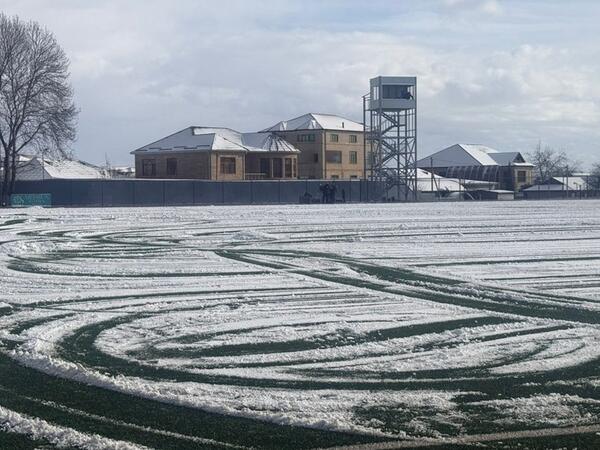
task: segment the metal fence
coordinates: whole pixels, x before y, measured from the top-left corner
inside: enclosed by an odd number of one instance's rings
[[[82,180],[54,180],[39,181],[16,181],[15,194],[50,194],[51,206],[78,206],[97,207],[120,206],[158,206],[236,204],[320,203],[322,199],[321,185],[332,182],[336,187],[336,202],[374,202],[382,200],[384,191],[381,183],[364,180],[338,181],[327,180],[235,181],[167,180],[117,179]]]
[[[600,198],[600,190],[547,190],[541,189],[539,190],[528,190],[523,192],[523,197],[528,200],[562,199],[577,199],[596,198]]]

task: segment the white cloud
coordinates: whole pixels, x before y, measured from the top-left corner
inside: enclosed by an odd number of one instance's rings
[[[369,78],[379,74],[416,74],[419,81],[420,149],[423,154],[458,141],[477,141],[502,148],[528,150],[540,138],[573,151],[581,159],[595,156],[600,145],[600,49],[595,41],[576,42],[582,29],[567,38],[544,32],[544,25],[516,24],[533,9],[515,10],[522,3],[500,4],[492,1],[450,0],[409,10],[376,1],[371,9],[360,2],[269,2],[260,6],[246,1],[197,2],[182,0],[177,2],[108,0],[95,3],[59,0],[50,5],[42,0],[0,1],[0,9],[38,20],[54,31],[72,60],[72,76],[81,113],[77,154],[92,161],[102,161],[106,152],[115,163],[129,163],[131,149],[191,124],[234,127],[243,130],[260,129],[282,119],[310,111],[339,113],[359,120],[362,116],[362,95],[366,92]]]

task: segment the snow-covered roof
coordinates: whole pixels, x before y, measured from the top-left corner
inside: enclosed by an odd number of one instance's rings
[[[357,122],[337,115],[314,113],[308,113],[301,116],[285,121],[281,121],[270,127],[263,130],[261,132],[278,131],[320,130],[346,131],[363,132],[363,124]]]
[[[17,169],[17,179],[22,180],[62,179],[97,179],[106,177],[105,171],[101,168],[85,162],[77,160],[62,160],[42,159],[39,157],[22,155],[19,160],[19,165]]]
[[[574,190],[586,190],[588,185],[586,177],[576,176],[564,177],[553,177],[545,183],[534,185],[524,190],[527,191],[551,191]]]
[[[177,152],[188,151],[217,151],[266,152],[284,152],[295,153],[300,151],[295,147],[273,133],[241,133],[235,130],[227,128],[199,127],[191,126],[131,152],[132,154],[145,153],[155,153],[167,151]]]
[[[446,189],[452,191],[464,190],[460,183],[455,179],[447,178],[436,175],[434,175],[434,180],[433,187],[434,191]],[[419,191],[430,192],[431,190],[431,172],[426,171],[422,169],[417,169],[417,188]]]
[[[492,148],[483,145],[475,144],[456,144],[437,152],[427,157],[420,159],[417,163],[418,167],[425,168],[432,167],[488,166],[507,166],[510,164],[528,165],[522,156],[520,152],[500,152]]]

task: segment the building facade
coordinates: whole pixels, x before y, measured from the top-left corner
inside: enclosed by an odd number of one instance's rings
[[[190,127],[130,152],[135,156],[135,168],[136,178],[189,179],[222,180],[226,181],[252,179],[295,179],[298,175],[298,149],[273,133],[242,133],[226,128]]]
[[[364,139],[363,124],[335,115],[310,113],[293,119],[280,122],[262,131],[264,133],[273,133],[284,139],[291,145],[299,149],[298,160],[298,177],[305,179],[361,179],[364,175]]]
[[[520,152],[500,152],[487,146],[470,144],[455,144],[417,161],[418,168],[424,169],[443,177],[461,180],[468,187],[469,181],[493,183],[497,189],[519,191],[533,183],[533,173],[534,165],[526,162]]]

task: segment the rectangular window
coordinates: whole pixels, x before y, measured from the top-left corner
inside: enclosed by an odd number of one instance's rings
[[[412,99],[413,97],[410,91],[409,86],[401,85],[382,85],[382,98],[387,99]]]
[[[331,134],[330,137],[330,142],[339,142],[339,135],[337,134]]]
[[[520,183],[525,183],[526,181],[526,171],[518,171],[517,174],[517,182]]]
[[[177,173],[177,159],[175,158],[167,158],[166,163],[166,169],[167,175],[176,175]]]
[[[358,177],[357,175],[351,175],[350,178],[351,180],[355,180],[359,178]]]
[[[326,159],[327,163],[335,163],[337,164],[342,163],[342,152],[340,151],[327,151],[326,154]]]
[[[318,163],[319,161],[319,155],[318,153],[314,153],[313,157],[313,161],[314,163]]]
[[[282,178],[283,174],[283,166],[282,159],[280,158],[277,158],[273,159],[273,178]]]
[[[335,180],[339,179],[339,175],[331,175],[331,179]]]
[[[220,173],[225,174],[235,174],[236,172],[236,158],[234,157],[221,157],[219,158],[220,162]]]
[[[156,161],[152,159],[145,159],[143,160],[142,161],[142,175],[145,176],[156,176]]]
[[[285,158],[285,178],[292,178],[293,174],[292,162],[292,158]]]
[[[357,143],[357,135],[349,135],[349,142],[352,143]]]
[[[357,164],[358,158],[357,152],[355,151],[350,151],[349,154],[349,158],[350,164]]]
[[[271,166],[269,158],[260,158],[260,172],[262,177],[269,178],[271,177],[270,172],[270,166]]]
[[[293,176],[295,179],[298,175],[297,174],[297,158],[293,158]]]
[[[297,135],[297,141],[300,142],[315,142],[315,134],[301,134]]]

